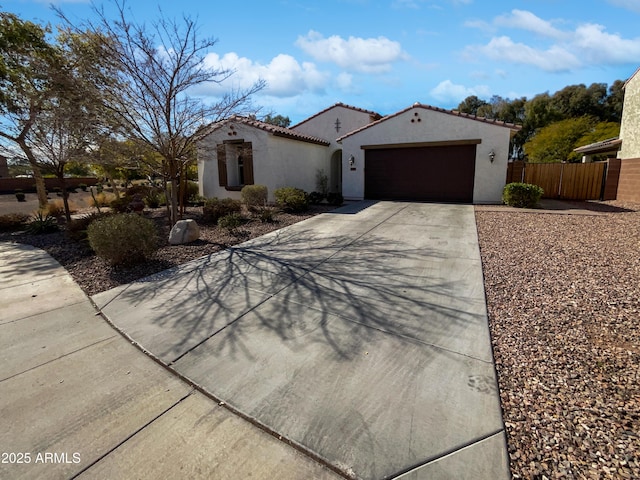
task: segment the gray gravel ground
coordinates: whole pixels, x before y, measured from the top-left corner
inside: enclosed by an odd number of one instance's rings
[[[515,211],[506,207],[498,211],[475,209],[483,264],[490,325],[507,434],[512,473],[515,479],[611,479],[640,478],[640,206],[609,202],[588,207],[602,211],[589,216]]]

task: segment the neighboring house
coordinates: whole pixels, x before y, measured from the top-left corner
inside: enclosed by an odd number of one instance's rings
[[[640,202],[640,67],[627,81],[624,86],[624,98],[620,137],[622,144],[617,156],[621,160],[619,181],[617,195],[617,200]]]
[[[346,199],[358,200],[362,198],[485,203],[499,203],[505,182],[510,137],[521,128],[510,124],[419,104],[385,117],[370,111],[338,103],[290,128],[277,127],[252,119],[236,117],[208,126],[210,132],[198,146],[198,167],[201,194],[208,197],[225,197],[238,198],[242,186],[254,183],[267,185],[271,201],[275,188],[286,186],[298,187],[308,192],[317,190],[316,175],[319,170],[328,176],[330,190],[341,192]]]
[[[576,148],[572,151],[583,154],[582,163],[589,163],[593,161],[594,156],[605,156],[608,158],[615,158],[620,150],[622,141],[619,137],[614,137],[609,139],[604,140]]]

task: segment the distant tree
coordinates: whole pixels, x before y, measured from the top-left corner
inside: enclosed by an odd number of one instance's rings
[[[605,108],[606,114],[605,121],[616,122],[621,122],[624,97],[624,82],[620,80],[616,80],[609,88],[608,95],[605,102]]]
[[[279,115],[272,116],[271,114],[267,114],[263,119],[263,122],[274,125],[286,128],[290,126],[291,122],[288,116],[286,117]]]
[[[206,103],[189,95],[196,86],[222,82],[234,73],[228,69],[208,67],[204,57],[217,42],[212,38],[199,38],[197,22],[185,16],[181,22],[163,17],[149,24],[133,23],[125,7],[125,1],[114,0],[118,13],[116,20],[111,21],[102,9],[94,8],[99,23],[89,25],[92,30],[104,33],[108,40],[103,45],[114,59],[119,71],[118,84],[109,88],[107,105],[113,115],[126,130],[128,137],[145,145],[157,152],[161,160],[154,168],[159,167],[167,194],[170,223],[174,224],[178,219],[178,189],[174,187],[180,184],[188,164],[193,161],[194,146],[209,132],[202,126],[235,113],[249,112],[251,108],[250,97],[264,87],[264,81],[259,81],[246,90],[231,91],[215,102]]]
[[[474,115],[478,115],[478,110],[482,107],[489,106],[488,102],[480,99],[477,96],[473,95],[466,98],[458,105],[457,109],[459,112]]]
[[[578,118],[572,118],[553,123],[541,129],[528,141],[524,145],[524,150],[530,162],[539,163],[543,163],[564,162],[576,157],[573,155],[573,149],[576,148],[578,141],[582,138],[594,128],[597,122],[593,117],[582,117]]]
[[[619,136],[620,128],[620,124],[615,122],[599,122],[597,124],[574,143],[574,148],[588,145],[617,137]],[[573,151],[569,156],[568,160],[571,162],[578,162],[582,160],[582,155]],[[601,159],[598,155],[593,158],[597,160]],[[604,159],[605,155],[601,158]]]

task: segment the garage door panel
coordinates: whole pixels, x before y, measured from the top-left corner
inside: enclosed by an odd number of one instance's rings
[[[462,202],[468,203],[472,202],[475,170],[475,145],[457,145],[453,146],[421,147],[367,150],[365,156],[365,198],[377,199],[418,200],[433,201]]]

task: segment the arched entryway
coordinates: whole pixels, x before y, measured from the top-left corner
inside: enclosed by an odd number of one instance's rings
[[[332,155],[331,159],[330,170],[330,178],[329,189],[331,192],[335,192],[342,193],[342,150],[336,150]]]

